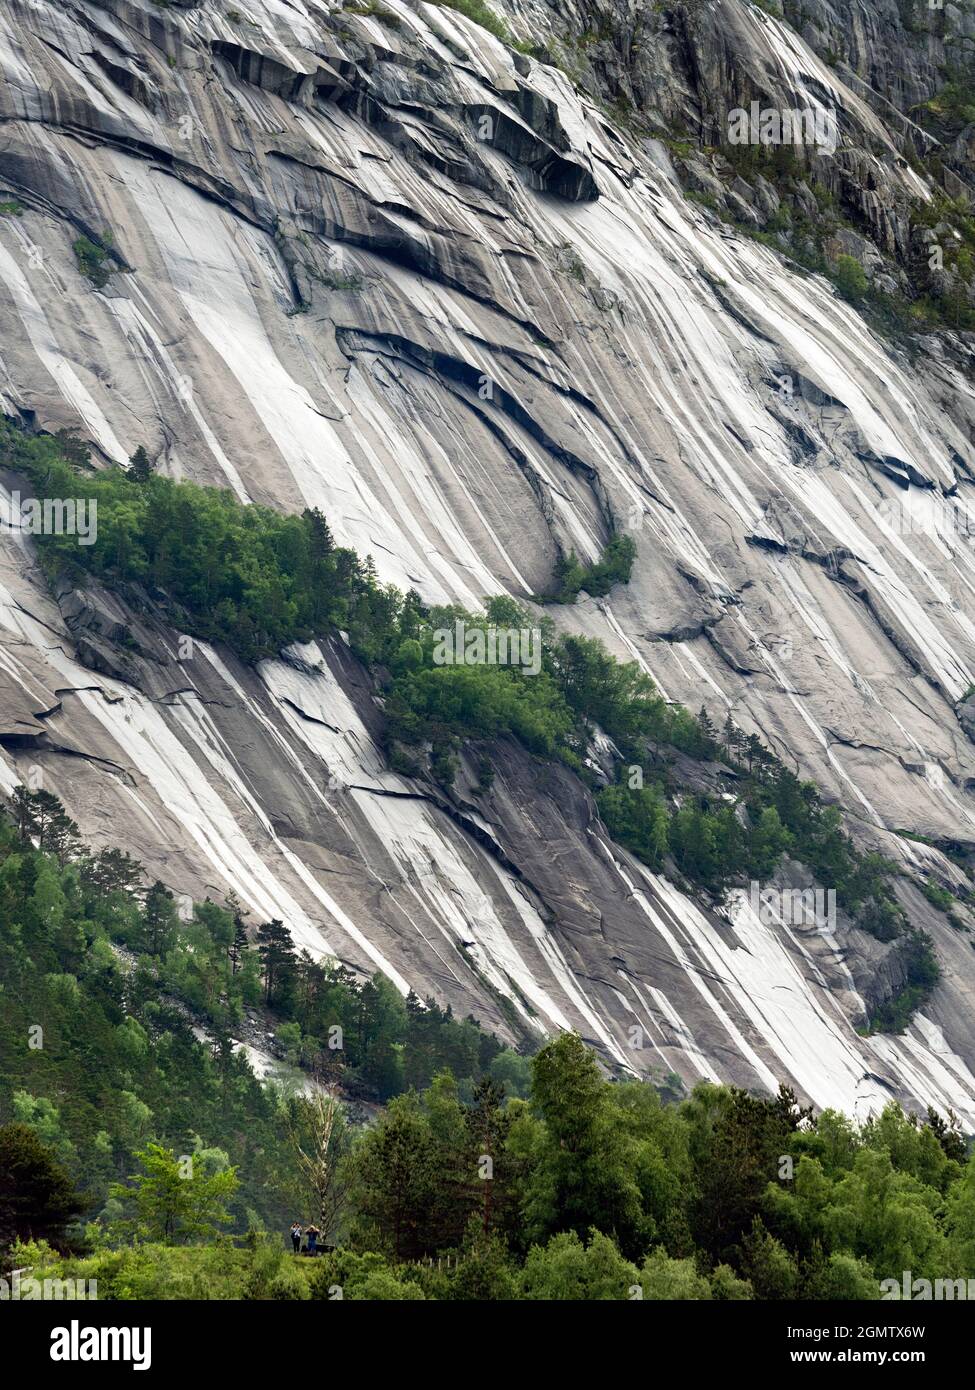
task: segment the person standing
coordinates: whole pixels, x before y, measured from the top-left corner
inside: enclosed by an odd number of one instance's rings
[[[300,1253],[302,1237],[302,1229],[299,1221],[295,1220],[290,1228],[290,1232],[294,1254]]]
[[[312,1224],[307,1227],[305,1233],[307,1240],[306,1249],[308,1255],[313,1256],[317,1255],[317,1240],[321,1230]]]

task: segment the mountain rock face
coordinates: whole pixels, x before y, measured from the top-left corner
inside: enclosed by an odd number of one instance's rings
[[[125,461],[142,445],[160,470],[288,511],[321,507],[339,543],[372,555],[382,580],[469,608],[500,591],[527,602],[571,550],[588,563],[621,531],[639,546],[631,583],[548,612],[648,670],[665,696],[755,732],[842,809],[855,839],[901,866],[897,891],[912,920],[931,933],[943,980],[904,1035],[857,1035],[869,1012],[903,986],[901,955],[838,917],[835,928],[765,923],[744,894],[718,909],[693,901],[612,843],[582,782],[510,744],[492,746],[493,786],[475,798],[477,756],[466,757],[453,791],[391,773],[377,743],[382,716],[369,681],[341,639],[291,649],[255,668],[167,628],[152,603],[65,585],[52,595],[14,521],[0,534],[0,786],[43,776],[94,844],[126,847],[178,894],[240,897],[256,921],[282,917],[300,945],[436,998],[509,1038],[576,1027],[616,1070],[771,1088],[785,1079],[807,1100],[865,1115],[889,1099],[953,1109],[975,1126],[975,950],[919,890],[926,876],[963,883],[954,860],[975,850],[974,565],[967,527],[975,490],[971,340],[951,331],[891,341],[820,276],[753,235],[773,218],[781,193],[762,174],[731,177],[712,157],[735,107],[821,108],[839,123],[836,153],[817,153],[801,186],[820,185],[847,210],[838,244],[894,290],[912,285],[919,235],[911,210],[934,196],[919,157],[939,144],[909,113],[938,89],[946,37],[913,32],[894,0],[850,6],[807,0],[791,26],[744,0],[650,6],[630,0],[496,6],[524,53],[449,7],[395,0],[342,7],[308,0],[0,0],[0,410],[36,430],[76,430],[101,463]],[[965,133],[943,155],[962,191]],[[86,237],[103,271],[86,278],[74,247]],[[956,36],[975,31],[972,15],[948,7]]]

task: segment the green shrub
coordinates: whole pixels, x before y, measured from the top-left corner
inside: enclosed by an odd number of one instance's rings
[[[943,912],[948,912],[954,902],[953,894],[932,879],[924,884],[922,891],[929,902]]]
[[[615,584],[629,582],[636,553],[636,543],[629,535],[620,535],[613,538],[605,548],[598,562],[588,567],[583,566],[572,551],[568,556],[560,556],[556,568],[556,588],[554,594],[539,596],[538,601],[545,603],[574,603],[581,590],[593,596],[605,596]]]
[[[483,0],[432,0],[432,2],[457,11],[481,26],[502,42],[510,46],[514,46],[514,40],[505,23]]]
[[[97,288],[102,288],[108,281],[112,272],[112,260],[104,244],[95,243],[85,236],[80,236],[72,245],[79,271]],[[112,239],[110,233],[106,231],[103,235],[103,243],[110,243]]]
[[[852,302],[862,299],[868,290],[869,286],[865,271],[858,261],[852,256],[842,254],[837,257],[833,271],[833,279],[841,295],[846,299]]]

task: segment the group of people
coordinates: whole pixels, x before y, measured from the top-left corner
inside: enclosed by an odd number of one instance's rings
[[[300,1221],[295,1220],[290,1229],[290,1235],[294,1253],[301,1253],[303,1236],[306,1242],[305,1254],[313,1256],[318,1254],[318,1239],[321,1233],[319,1228],[312,1224],[308,1225],[303,1231]]]

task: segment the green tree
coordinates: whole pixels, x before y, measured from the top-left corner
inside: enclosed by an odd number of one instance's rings
[[[532,1246],[525,1261],[523,1276],[523,1296],[530,1300],[554,1300],[593,1301],[624,1300],[633,1296],[632,1290],[640,1284],[638,1267],[623,1258],[613,1240],[596,1229],[591,1229],[586,1245],[575,1231],[563,1232],[552,1237],[545,1246]]]
[[[657,1248],[647,1256],[639,1273],[638,1283],[644,1300],[665,1301],[685,1300],[706,1301],[713,1297],[712,1286],[708,1279],[697,1271],[693,1258],[671,1258],[663,1248]],[[726,1278],[720,1284],[727,1293],[731,1287]]]
[[[135,483],[145,484],[153,474],[154,466],[143,445],[139,445],[130,460],[128,475]]]
[[[833,274],[834,280],[841,295],[852,302],[862,299],[869,288],[869,283],[862,265],[853,256],[842,254],[836,258]]]
[[[747,850],[749,871],[759,879],[765,878],[773,873],[783,854],[787,852],[792,843],[792,836],[782,823],[777,809],[772,805],[761,811],[749,837]]]
[[[436,1148],[427,1118],[414,1094],[392,1100],[384,1117],[367,1132],[355,1154],[355,1188],[356,1204],[362,1219],[369,1223],[396,1260],[415,1259],[426,1253],[428,1233],[436,1199],[439,1176],[436,1161]]]
[[[782,1090],[777,1100],[754,1097],[742,1090],[700,1083],[681,1109],[689,1126],[689,1144],[694,1174],[694,1195],[691,1207],[691,1225],[696,1243],[717,1262],[732,1255],[760,1212],[767,1188],[778,1177],[780,1157],[790,1152],[790,1140],[804,1118],[790,1092]]]
[[[290,930],[278,918],[260,926],[257,932],[258,952],[262,965],[266,1003],[280,1003],[287,997],[295,978],[297,962]]]
[[[625,1253],[642,1248],[648,1227],[633,1170],[633,1153],[609,1103],[609,1085],[601,1079],[594,1056],[576,1033],[563,1033],[539,1052],[533,1062],[532,1107],[544,1124],[543,1137],[524,1204],[529,1234],[538,1239],[559,1231],[574,1231],[582,1239],[592,1227],[614,1237]]]
[[[518,1297],[518,1280],[505,1243],[496,1233],[486,1234],[480,1220],[476,1216],[471,1218],[460,1262],[451,1283],[450,1296],[457,1301],[508,1301]]]
[[[161,956],[166,952],[177,931],[178,919],[174,896],[158,879],[151,886],[146,896],[142,922],[144,948],[151,956]]]
[[[796,1296],[799,1277],[795,1259],[781,1243],[767,1231],[761,1219],[756,1217],[751,1230],[743,1241],[742,1271],[753,1287],[756,1297],[763,1300],[791,1299]]]
[[[240,1185],[234,1167],[226,1167],[210,1172],[200,1154],[178,1157],[174,1152],[151,1141],[134,1155],[142,1166],[142,1172],[129,1177],[129,1184],[112,1184],[111,1196],[133,1209],[133,1216],[123,1219],[121,1225],[143,1239],[170,1245],[212,1239],[218,1234],[218,1228],[232,1219],[226,1205]]]
[[[87,1205],[85,1197],[76,1190],[69,1176],[49,1148],[28,1124],[12,1123],[0,1127],[0,1253],[8,1251],[15,1241],[44,1240],[57,1247],[63,1246],[67,1227],[83,1213]]]

